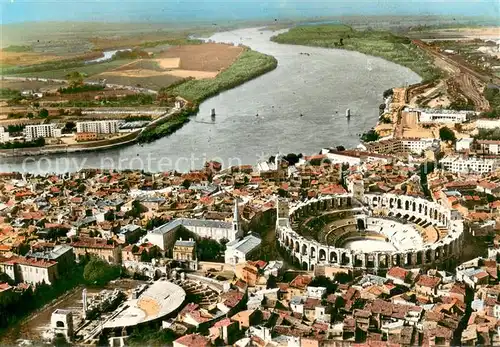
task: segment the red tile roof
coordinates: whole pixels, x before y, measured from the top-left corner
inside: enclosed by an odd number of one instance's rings
[[[438,277],[423,275],[421,275],[418,280],[416,284],[417,285],[431,288],[435,288],[441,281],[442,280]]]
[[[290,282],[290,286],[296,288],[301,289],[305,289],[309,284],[312,280],[312,278],[311,276],[303,275],[298,275]]]
[[[409,271],[403,268],[399,267],[392,267],[387,273],[387,275],[404,281]]]
[[[180,344],[184,346],[193,347],[201,347],[210,346],[209,340],[203,336],[202,336],[198,334],[189,334],[191,335],[186,335],[177,339],[173,342]]]
[[[70,243],[71,246],[78,248],[89,248],[110,249],[114,249],[117,245],[113,242],[112,244],[108,244],[107,240],[105,239],[93,238],[88,238],[82,239],[84,238],[81,239]]]

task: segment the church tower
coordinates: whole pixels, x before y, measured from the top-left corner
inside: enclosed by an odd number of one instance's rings
[[[243,232],[241,226],[241,222],[239,213],[238,202],[238,198],[235,198],[235,201],[233,213],[233,219],[232,224],[233,232],[235,236],[235,240],[243,236]]]

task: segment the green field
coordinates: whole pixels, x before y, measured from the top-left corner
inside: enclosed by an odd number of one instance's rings
[[[2,49],[5,52],[14,52],[18,53],[27,52],[32,52],[33,50],[33,48],[29,45],[12,45]]]
[[[408,38],[398,36],[386,31],[380,31],[372,30],[360,31],[354,30],[350,27],[345,25],[320,25],[316,26],[304,26],[293,28],[287,32],[273,37],[272,40],[278,43],[344,49],[356,51],[366,54],[380,57],[406,67],[412,70],[421,76],[424,81],[429,81],[440,77],[441,73],[439,69],[435,68],[430,57],[424,52],[412,44]]]
[[[164,87],[167,87],[173,83],[183,80],[179,77],[168,75],[162,75],[147,77],[131,77],[127,76],[107,75],[107,74],[102,76],[102,78],[105,78],[107,83],[120,85],[135,86],[141,86],[139,87],[155,90],[159,90]]]
[[[250,50],[246,50],[229,68],[219,74],[216,78],[210,79],[191,80],[171,88],[166,88],[165,91],[171,94],[178,95],[193,102],[198,103],[210,97],[218,94],[223,91],[233,88],[276,68],[278,62],[274,57]]]
[[[42,71],[13,74],[10,76],[23,77],[35,77],[44,78],[61,79],[65,79],[67,74],[74,72],[79,72],[84,74],[88,76],[96,75],[112,69],[114,69],[130,61],[131,60],[114,60],[106,62],[93,64],[89,64],[81,66],[68,68],[59,69]]]

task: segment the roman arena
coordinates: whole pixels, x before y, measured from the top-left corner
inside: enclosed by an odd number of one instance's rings
[[[281,249],[289,255],[292,261],[303,269],[312,271],[317,265],[337,266],[353,269],[371,269],[375,271],[387,269],[393,266],[408,268],[447,265],[460,255],[463,238],[463,222],[459,214],[433,202],[420,198],[403,195],[385,194],[366,194],[355,197],[347,195],[328,196],[292,204],[280,199],[277,204],[278,213],[276,235]]]

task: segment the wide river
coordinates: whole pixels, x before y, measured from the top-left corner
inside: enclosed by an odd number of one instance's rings
[[[85,168],[141,169],[148,171],[185,171],[201,167],[206,160],[216,159],[222,162],[224,167],[240,164],[254,164],[258,161],[278,153],[317,153],[321,148],[337,146],[354,147],[359,143],[359,134],[374,126],[378,117],[378,106],[382,101],[382,92],[388,88],[419,82],[421,78],[409,69],[381,59],[350,51],[278,44],[270,41],[270,37],[276,33],[253,28],[218,33],[209,38],[215,41],[248,45],[252,49],[275,56],[279,63],[277,69],[260,77],[210,99],[201,105],[199,114],[173,135],[142,146],[137,145],[106,151],[31,158],[0,158],[0,171],[26,171],[40,173],[74,171]],[[212,122],[210,114],[212,108],[216,108],[217,118]],[[346,119],[345,111],[348,107],[352,114],[350,120]]]

